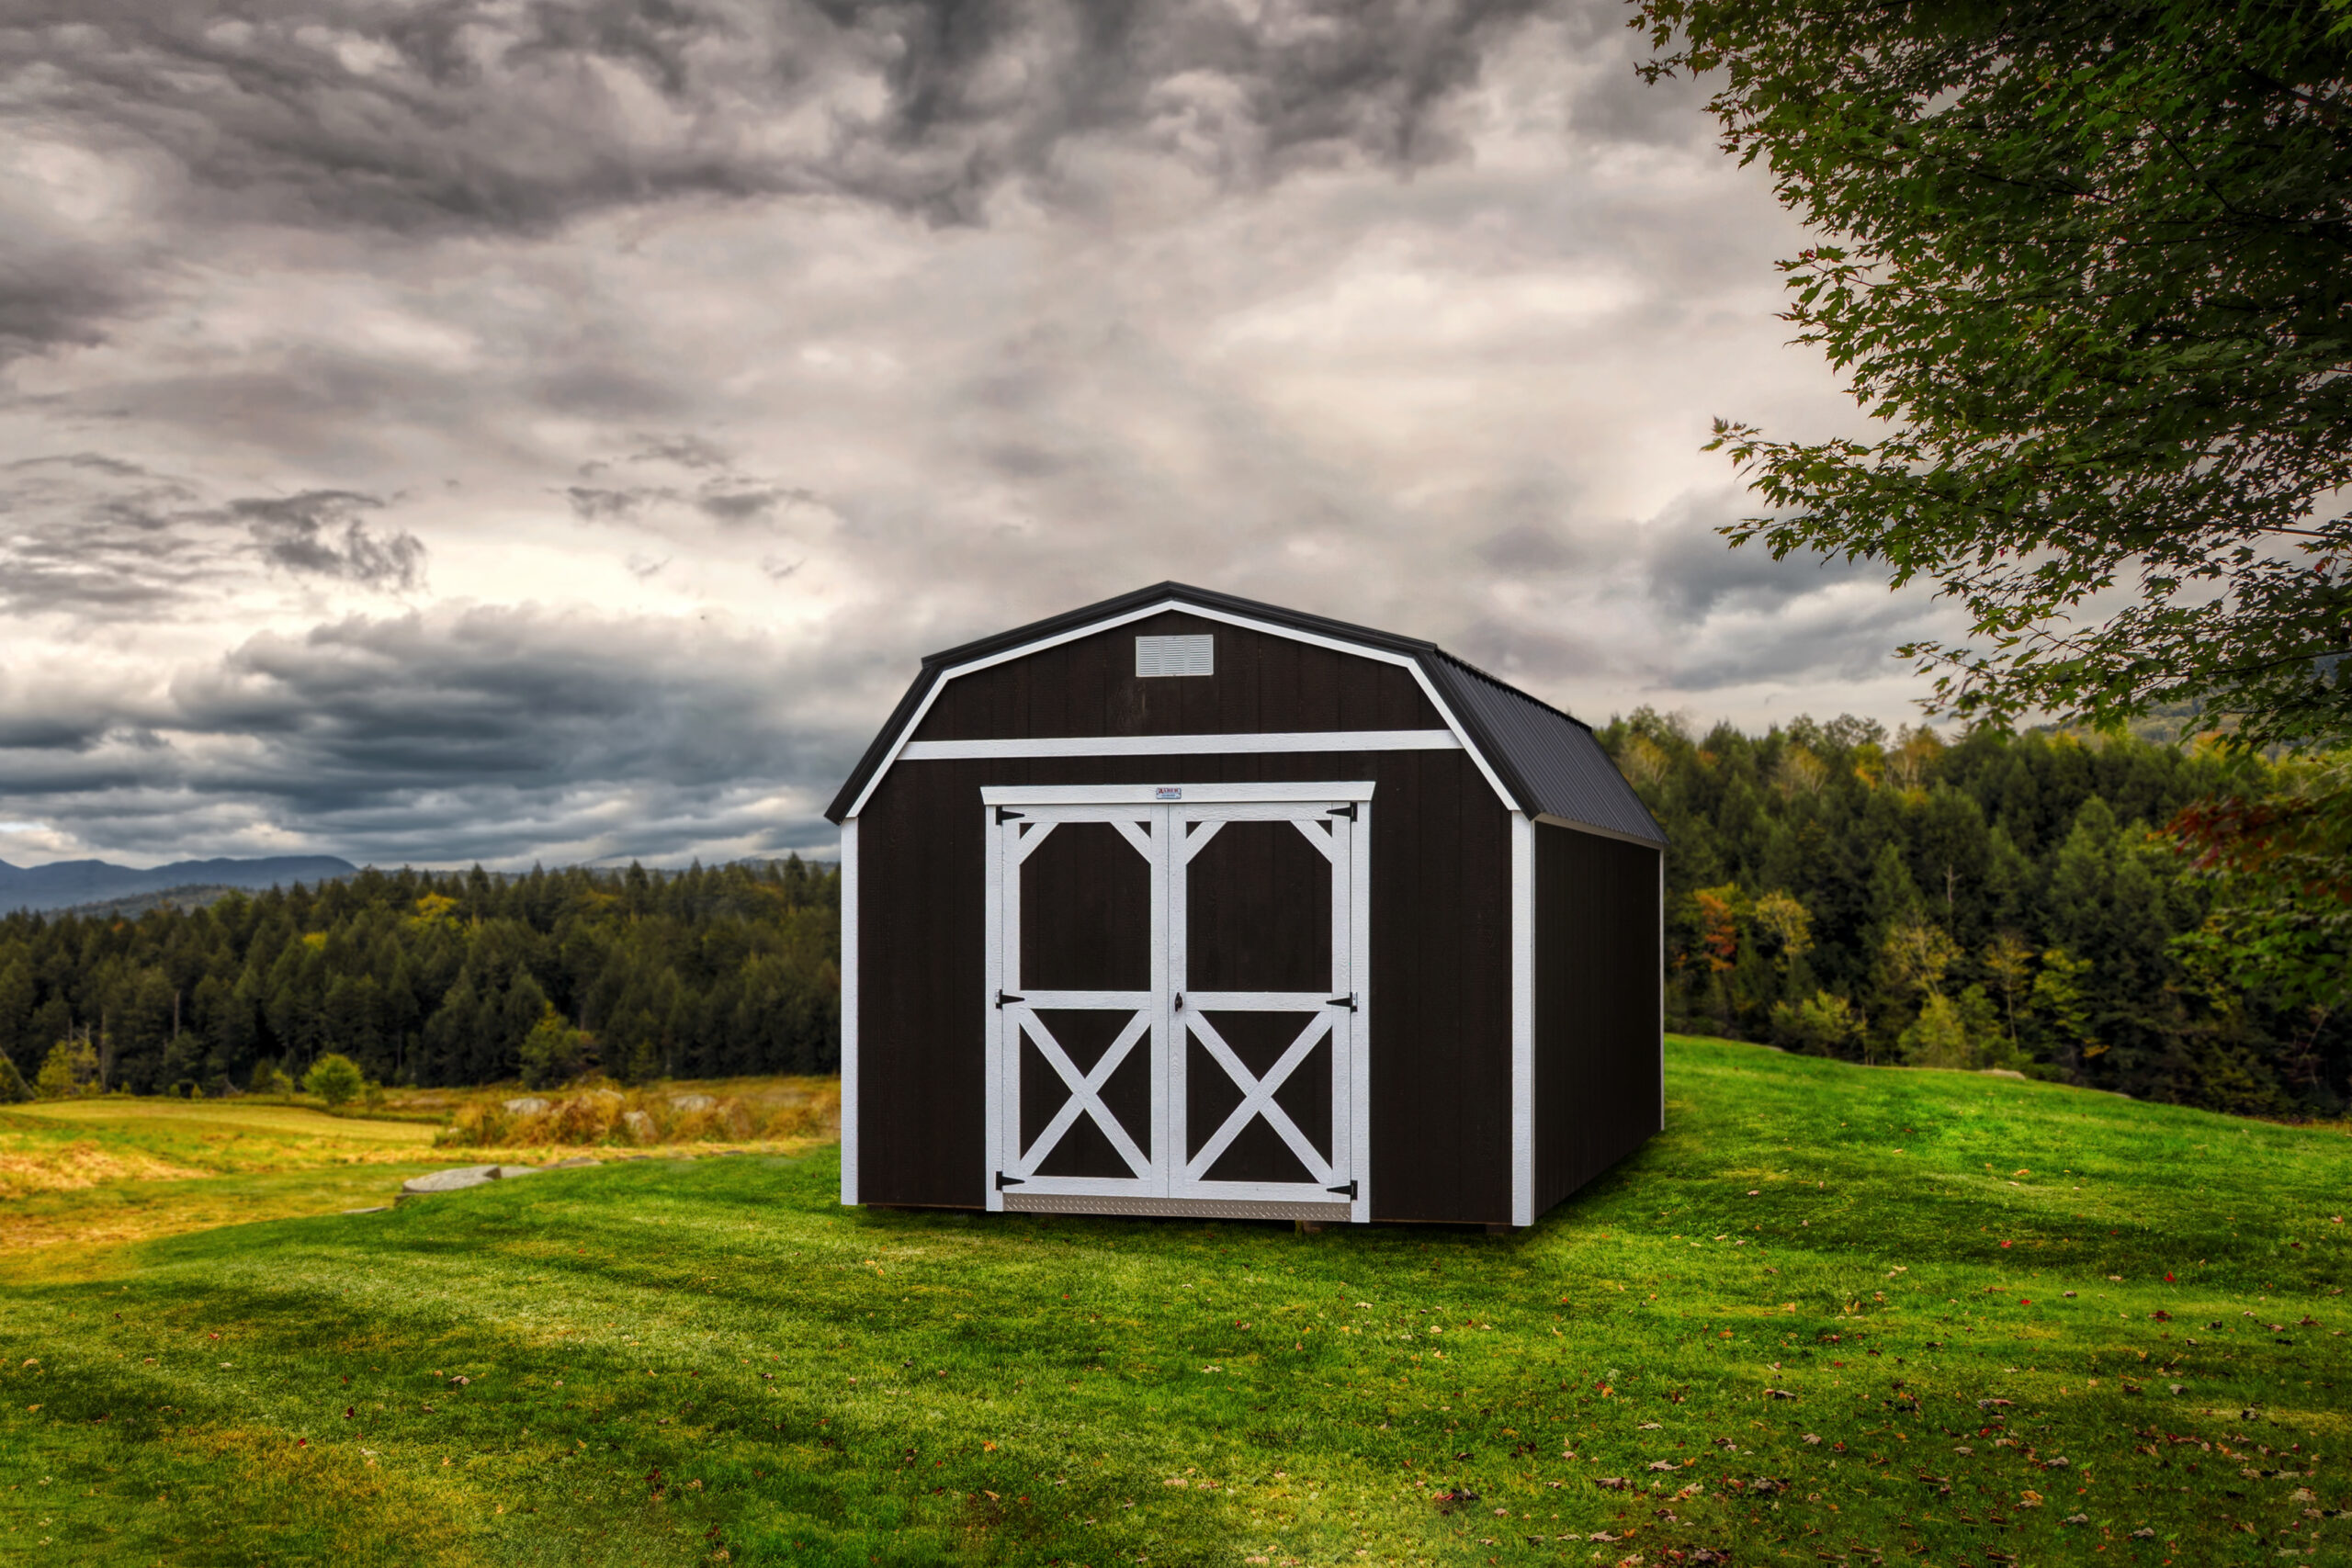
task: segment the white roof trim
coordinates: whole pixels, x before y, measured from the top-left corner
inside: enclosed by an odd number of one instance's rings
[[[1617,829],[1540,812],[1532,819],[1539,823],[1633,844],[1662,852],[1666,846],[1658,840],[1645,838]]]
[[[1449,729],[1206,733],[1153,735],[910,741],[900,749],[899,760],[906,761],[998,758],[1067,758],[1450,750],[1461,749],[1457,737]]]
[[[1161,791],[1176,790],[1175,803],[1186,805],[1232,803],[1246,804],[1336,800],[1370,801],[1376,788],[1374,781],[1311,781],[1235,784],[1207,783],[1155,784],[998,785],[980,788],[983,806],[1124,805],[1153,805],[1170,800]]]
[[[1233,626],[1409,669],[1421,690],[1507,809],[1516,811],[1521,807],[1416,660],[1408,655],[1270,623],[1170,596],[1159,602],[1035,639],[943,671],[893,740],[889,750],[859,793],[843,819],[855,819],[893,765],[899,760],[941,692],[956,678],[1174,609]]]

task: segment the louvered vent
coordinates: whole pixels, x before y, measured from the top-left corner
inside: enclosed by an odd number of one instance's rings
[[[1214,673],[1214,634],[1170,636],[1140,636],[1136,638],[1136,672],[1138,677],[1208,676]]]

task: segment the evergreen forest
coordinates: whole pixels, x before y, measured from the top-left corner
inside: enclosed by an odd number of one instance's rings
[[[1702,735],[1646,709],[1598,733],[1668,834],[1668,1027],[1864,1061],[2005,1070],[2229,1111],[2289,1117],[2341,1113],[2352,1060],[2352,932],[2340,914],[2282,920],[2305,890],[2200,867],[2187,824],[2222,801],[2276,799],[2292,770],[2216,744],[1974,729],[1948,743],[1928,728],[1887,731],[1871,720],[1803,718],[1755,737],[1724,725]]]
[[[209,1094],[299,1076],[324,1054],[343,1054],[377,1081],[429,1087],[520,1079],[538,1087],[598,1068],[620,1079],[834,1071],[839,1060],[839,873],[796,859],[664,873],[574,868],[514,874],[367,870],[345,881],[228,896],[198,908],[154,908],[137,917],[16,914],[0,920],[0,1048],[29,1082],[61,1043],[87,1043],[87,1089]]]
[[[2279,928],[2302,889],[2199,863],[2184,826],[2223,802],[2277,800],[2291,767],[2213,745],[1975,729],[1952,739],[1849,717],[1799,720],[1756,736],[1723,725],[1705,734],[1645,709],[1598,732],[1668,834],[1667,1026],[1865,1062],[2003,1070],[2235,1112],[2290,1117],[2341,1115],[2352,1089],[2352,921],[2337,885],[2320,919]],[[517,874],[368,870],[347,880],[126,915],[0,918],[0,1045],[28,1083],[70,1043],[82,1089],[189,1094],[273,1083],[336,1053],[381,1083],[442,1087],[515,1080],[539,1088],[599,1069],[619,1080],[836,1070],[840,1026],[839,872],[798,860],[678,871],[570,869]]]

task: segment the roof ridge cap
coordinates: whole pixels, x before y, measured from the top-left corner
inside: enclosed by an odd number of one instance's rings
[[[1167,580],[921,656],[922,669],[944,669],[988,651],[1017,647],[1038,637],[1077,631],[1098,620],[1111,620],[1151,606],[1157,602],[1248,617],[1365,646],[1421,654],[1443,654],[1434,642],[1211,589]]]

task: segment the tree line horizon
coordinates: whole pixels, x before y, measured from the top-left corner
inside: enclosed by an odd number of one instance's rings
[[[1744,731],[1725,722],[1705,731],[1645,708],[1596,732],[1668,834],[1667,1027],[1866,1062],[2009,1071],[2212,1109],[2272,1116],[2336,1115],[2346,1106],[2348,932],[2301,950],[2299,985],[2258,916],[2278,902],[2266,879],[2199,863],[2188,822],[2220,800],[2269,797],[2294,765],[2218,745],[1973,728],[1953,737],[1844,716]],[[841,1007],[838,867],[794,857],[779,862],[663,870],[383,871],[128,916],[20,913],[0,918],[0,1049],[30,1082],[61,1040],[89,1041],[88,1086],[145,1093],[218,1093],[296,1077],[332,1052],[387,1085],[551,1087],[594,1071],[622,1080],[838,1071]]]
[[[1930,726],[1889,731],[1873,720],[1801,718],[1754,736],[1725,723],[1697,735],[1685,723],[1645,708],[1596,732],[1667,833],[1667,1026],[1865,1062],[2007,1071],[2214,1110],[2267,1116],[2337,1116],[2346,1109],[2352,1060],[2352,925],[2278,918],[2301,897],[2334,908],[2333,890],[2282,886],[2278,867],[2212,853],[2211,818],[2290,792],[2312,763],[2273,760],[2212,735],[2168,744],[2132,736],[1969,728],[1949,742]]]
[[[0,1048],[28,1083],[59,1043],[89,1043],[91,1089],[216,1094],[301,1075],[322,1055],[340,1053],[380,1083],[437,1088],[521,1079],[537,1088],[598,1070],[622,1080],[837,1071],[839,1057],[839,869],[793,856],[783,861],[669,871],[572,867],[517,874],[368,869],[332,882],[229,894],[196,908],[153,908],[135,917],[18,912],[0,919]]]

